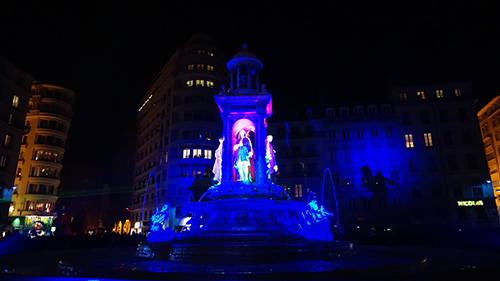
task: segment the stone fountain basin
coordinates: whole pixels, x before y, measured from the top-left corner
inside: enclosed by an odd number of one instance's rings
[[[114,280],[404,280],[463,280],[468,279],[495,280],[500,254],[490,251],[478,249],[430,248],[422,247],[371,246],[354,246],[355,255],[335,260],[321,260],[315,261],[307,260],[268,264],[230,264],[214,263],[208,264],[177,261],[140,259],[134,256],[135,248],[112,248],[63,250],[13,253],[0,256],[0,280],[84,280],[108,278]]]

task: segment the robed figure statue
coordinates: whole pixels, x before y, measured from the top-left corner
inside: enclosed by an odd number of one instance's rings
[[[213,179],[217,181],[219,184],[221,181],[221,171],[222,157],[222,153],[223,147],[224,137],[220,137],[222,138],[219,138],[219,145],[215,152],[215,161],[212,172],[214,173],[214,175]]]
[[[251,163],[250,159],[253,155],[253,150],[251,142],[244,130],[240,130],[238,134],[239,138],[233,148],[234,166],[237,172],[237,181],[251,181],[249,166],[250,168]]]
[[[265,141],[266,150],[266,154],[265,158],[267,166],[267,175],[268,179],[271,179],[271,175],[276,172],[278,171],[278,167],[276,163],[275,156],[275,151],[272,144],[273,139],[273,135],[268,135]]]

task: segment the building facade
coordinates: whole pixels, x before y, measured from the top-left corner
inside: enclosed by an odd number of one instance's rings
[[[398,134],[394,122],[394,109],[391,104],[383,101],[370,102],[372,103],[342,104],[326,107],[325,127],[328,159],[326,167],[330,168],[337,198],[339,210],[345,222],[350,222],[348,232],[366,232],[373,228],[378,229],[390,229],[401,223],[405,217],[401,209],[404,198],[401,183],[402,174],[397,139]]]
[[[219,111],[213,97],[225,84],[228,74],[225,64],[227,59],[212,37],[204,34],[198,34],[191,37],[184,46],[176,51],[159,73],[143,96],[137,115],[137,141],[132,203],[130,209],[133,232],[147,231],[150,219],[156,208],[168,203],[172,208],[171,217],[168,222],[169,226],[174,227],[175,215],[184,204],[197,197],[212,184],[212,168],[215,158],[214,153],[218,146],[218,138],[221,137],[222,127]]]
[[[449,224],[461,227],[487,227],[497,223],[498,219],[491,185],[491,181],[483,146],[474,100],[469,82],[458,84],[444,84],[392,89],[391,96],[395,102],[396,120],[401,133],[399,140],[401,145],[402,166],[405,171],[405,188],[411,191],[410,202],[415,224]]]
[[[498,220],[493,193],[470,85],[461,83],[389,89],[389,99],[381,101],[342,103],[307,110],[295,120],[269,122],[270,131],[275,137],[276,154],[278,167],[277,183],[285,185],[292,198],[305,200],[311,196],[320,197],[331,210],[338,209],[345,232],[353,236],[389,235],[388,232],[403,234],[424,232],[428,229],[442,229],[448,231],[452,229],[498,227]]]
[[[57,199],[57,193],[60,182],[60,175],[62,167],[62,161],[65,151],[65,145],[72,118],[72,108],[75,98],[75,92],[61,86],[46,84],[33,84],[31,90],[31,97],[29,101],[29,111],[26,116],[25,127],[25,133],[23,137],[19,155],[15,181],[16,189],[12,197],[12,207],[8,215],[14,220],[13,225],[25,229],[36,229],[38,233],[51,231],[52,222],[56,217],[55,206]]]
[[[360,102],[355,104],[341,103],[306,110],[302,113],[293,113],[289,122],[269,122],[270,131],[275,137],[276,154],[278,167],[277,182],[287,189],[292,200],[308,200],[314,197],[325,205],[327,209],[338,212],[345,231],[352,233],[366,231],[373,227],[388,229],[405,218],[402,211],[393,212],[393,208],[400,209],[404,198],[401,183],[402,174],[397,139],[397,131],[395,127],[393,105],[385,101],[370,102]]]
[[[491,178],[494,195],[496,198],[496,204],[499,215],[500,213],[500,173],[499,169],[500,165],[499,161],[500,157],[500,96],[497,96],[481,109],[477,114],[483,140],[484,148]]]
[[[28,108],[28,101],[31,95],[31,85],[35,79],[11,63],[0,57],[0,160],[0,231],[2,226],[8,224],[8,212],[11,205],[11,200],[15,187],[14,181],[16,176],[16,170],[19,152],[24,131],[24,122]]]
[[[276,183],[283,187],[294,200],[307,200],[310,191],[317,191],[317,187],[321,185],[324,165],[327,161],[325,136],[326,133],[324,128],[325,124],[323,118],[311,115],[318,112],[309,109],[302,112],[294,112],[284,120],[270,119],[268,133],[273,136],[273,146],[277,152],[278,166],[278,173],[273,174]]]

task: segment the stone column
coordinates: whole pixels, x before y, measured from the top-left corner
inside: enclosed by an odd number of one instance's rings
[[[264,123],[265,119],[265,109],[262,109],[262,104],[259,104],[257,110],[258,115],[255,123],[256,127],[255,146],[255,183],[259,185],[266,184],[266,173],[265,152],[265,148],[266,128]]]
[[[251,72],[252,68],[249,66],[247,66],[247,78],[246,76],[247,82],[247,88],[252,88],[252,77]]]
[[[256,74],[255,75],[255,84],[254,88],[258,91],[260,91],[259,84],[259,72],[256,68],[255,70]]]
[[[233,121],[229,118],[226,110],[224,108],[222,116],[223,122],[223,133],[224,139],[222,157],[222,168],[221,166],[222,175],[221,179],[222,183],[227,184],[232,182],[233,173],[232,154],[232,139],[231,130]]]
[[[235,78],[235,70],[234,68],[230,70],[231,76],[231,86],[230,90],[234,89],[235,85],[234,83],[235,81],[234,82]]]
[[[236,81],[236,88],[240,88],[240,67],[238,64],[237,68]]]

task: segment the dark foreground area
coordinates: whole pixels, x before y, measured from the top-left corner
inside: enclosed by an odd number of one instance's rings
[[[142,259],[135,256],[136,248],[138,241],[137,237],[123,236],[95,237],[49,237],[30,239],[18,236],[3,240],[0,244],[0,271],[0,280],[221,280],[450,280],[454,278],[458,280],[497,280],[496,272],[500,264],[500,252],[494,247],[475,247],[471,244],[461,248],[424,245],[368,245],[354,244],[354,255],[335,260],[305,260],[282,263],[236,265],[222,264],[212,261],[208,263],[192,263],[161,260]]]

